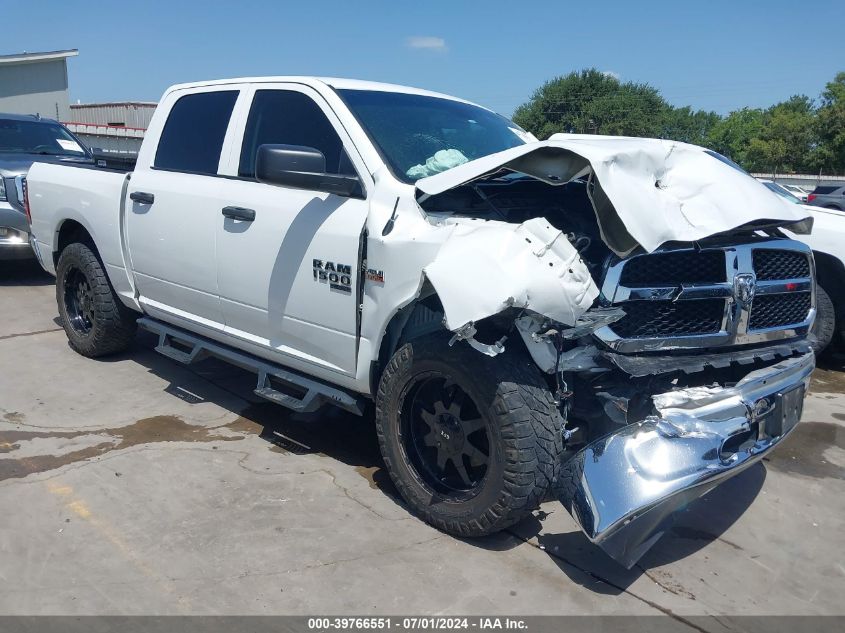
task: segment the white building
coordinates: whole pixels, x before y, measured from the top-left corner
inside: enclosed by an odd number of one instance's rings
[[[65,120],[70,113],[68,90],[67,59],[78,55],[78,51],[73,49],[60,51],[27,53],[0,55],[0,112],[19,114],[38,114],[46,118]]]

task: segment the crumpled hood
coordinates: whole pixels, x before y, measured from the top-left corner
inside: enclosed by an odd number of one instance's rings
[[[505,168],[526,174],[553,185],[560,185],[582,176],[592,179],[591,197],[603,239],[611,249],[622,257],[641,246],[649,253],[668,241],[690,242],[755,222],[772,222],[784,225],[800,222],[810,216],[798,206],[785,201],[747,174],[719,159],[701,147],[669,140],[601,136],[556,134],[547,141],[530,143],[480,158],[418,181],[415,188],[427,198]]]

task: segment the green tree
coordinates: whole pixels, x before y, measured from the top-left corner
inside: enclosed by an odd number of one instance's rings
[[[749,163],[748,154],[751,142],[761,134],[763,126],[763,111],[759,109],[744,108],[732,112],[712,126],[703,144],[728,157],[737,163],[747,168]]]
[[[537,89],[529,100],[516,109],[513,120],[539,138],[544,139],[557,132],[589,133],[634,136],[659,136],[664,122],[664,115],[670,107],[656,89],[645,84],[623,82],[594,68],[575,72],[550,80]]]
[[[816,131],[819,141],[810,158],[811,168],[816,172],[820,170],[829,172],[845,173],[845,72],[839,72],[831,83],[829,82],[821,96],[821,105],[817,112],[816,125]]]
[[[678,108],[670,107],[665,111],[660,137],[700,145],[707,145],[712,130],[721,122],[721,118],[717,113],[700,110],[694,111],[688,106]]]
[[[513,120],[542,140],[557,132],[567,132],[669,138],[709,147],[729,157],[749,171],[768,172],[845,172],[845,72],[838,73],[822,94],[819,109],[811,98],[799,94],[766,109],[741,108],[722,118],[716,113],[669,105],[656,89],[646,84],[623,82],[608,74],[592,68],[551,79],[536,90],[528,101],[516,109]]]
[[[749,145],[745,167],[752,171],[763,171],[776,173],[789,172],[801,172],[809,169],[809,158],[817,143],[815,120],[815,111],[813,100],[803,95],[796,95],[787,100],[771,107],[764,112],[762,129],[758,137],[752,139]]]

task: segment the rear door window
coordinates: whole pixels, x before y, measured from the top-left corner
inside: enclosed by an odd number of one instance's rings
[[[832,186],[817,186],[812,193],[819,195],[825,195],[833,193],[838,187]]]
[[[237,90],[189,94],[178,99],[171,110],[160,138],[153,166],[158,169],[210,175],[216,174],[227,127],[238,95]]]
[[[326,172],[333,174],[354,175],[355,171],[344,150],[342,141],[334,127],[317,103],[307,95],[294,90],[258,90],[255,94],[246,125],[239,165],[239,177],[254,178],[256,154],[259,146],[263,144],[282,144],[312,147],[322,152],[326,159]]]

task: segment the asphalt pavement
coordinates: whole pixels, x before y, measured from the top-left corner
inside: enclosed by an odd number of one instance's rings
[[[255,401],[253,376],[213,360],[185,367],[154,353],[152,340],[141,333],[130,351],[106,360],[84,359],[69,348],[57,317],[53,280],[34,265],[0,263],[0,614],[40,614],[668,614],[680,620],[689,615],[845,614],[845,374],[842,359],[825,359],[817,371],[801,424],[770,458],[724,484],[683,512],[674,528],[629,572],[587,542],[563,507],[552,501],[509,531],[481,540],[461,540],[442,534],[411,516],[388,478],[380,458],[372,420],[334,411],[300,417],[272,404]]]

